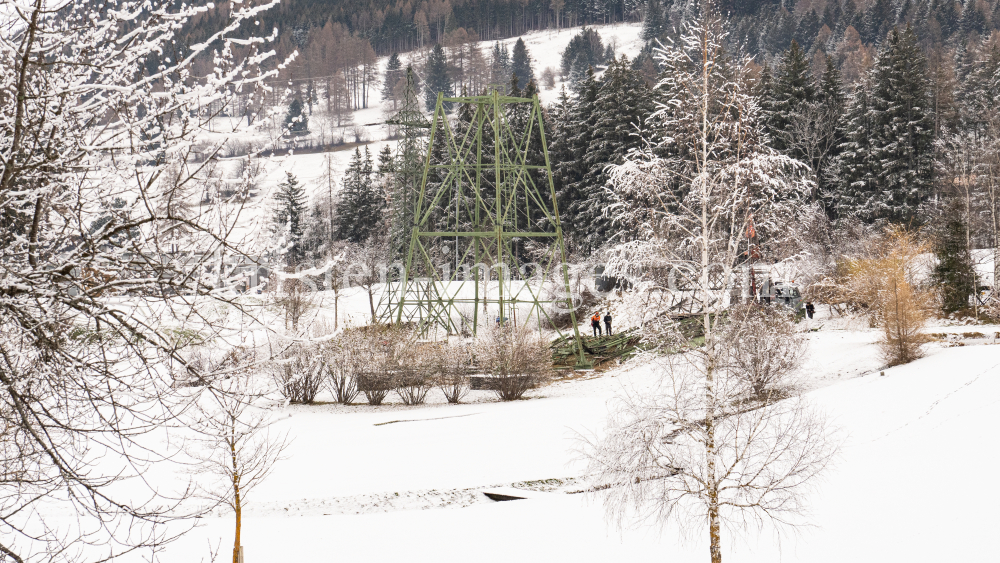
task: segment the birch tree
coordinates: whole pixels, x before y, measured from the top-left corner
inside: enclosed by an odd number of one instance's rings
[[[618,202],[612,211],[634,239],[613,248],[607,274],[640,278],[665,267],[679,273],[674,277],[689,288],[704,331],[704,345],[690,350],[684,337],[668,321],[662,335],[663,351],[688,351],[662,359],[660,387],[644,396],[625,397],[611,415],[607,437],[590,445],[591,471],[606,490],[605,501],[609,514],[623,524],[633,515],[649,515],[661,523],[670,520],[704,522],[708,528],[711,562],[720,563],[722,525],[765,519],[784,523],[784,515],[800,508],[794,490],[807,483],[824,464],[828,454],[822,426],[805,410],[792,404],[753,400],[737,370],[727,365],[731,338],[726,327],[742,323],[723,312],[730,304],[735,268],[746,262],[746,233],[752,220],[759,239],[778,241],[794,208],[802,202],[812,185],[804,177],[806,165],[769,149],[761,132],[759,103],[751,94],[748,59],[724,53],[720,19],[704,14],[684,29],[678,43],[659,48],[656,55],[667,70],[657,88],[662,97],[643,147],[632,151],[625,163],[610,168]],[[637,290],[648,290],[658,282],[647,279]]]

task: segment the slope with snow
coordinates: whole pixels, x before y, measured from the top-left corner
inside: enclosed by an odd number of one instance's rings
[[[369,561],[586,561],[634,560],[707,561],[708,552],[702,528],[683,539],[672,529],[661,530],[645,523],[620,532],[606,524],[599,499],[575,492],[584,488],[576,452],[580,436],[601,430],[609,401],[620,389],[643,385],[655,377],[648,364],[633,362],[613,370],[560,380],[533,392],[527,400],[499,404],[482,392],[472,392],[468,404],[382,407],[325,405],[286,407],[281,424],[295,440],[287,456],[244,511],[243,539],[248,560]],[[927,357],[905,366],[884,369],[874,344],[878,332],[862,328],[834,329],[829,319],[816,319],[809,334],[809,358],[801,373],[810,401],[829,415],[843,440],[841,454],[811,495],[810,526],[778,536],[768,527],[724,534],[725,560],[772,562],[996,560],[988,538],[1000,527],[1000,488],[991,472],[1000,460],[993,435],[1000,422],[1000,346],[932,344]],[[232,515],[221,512],[164,552],[164,561],[191,561],[207,558],[211,544],[225,553],[232,540]],[[481,493],[497,487],[525,489],[525,500],[493,503]],[[989,335],[1000,327],[976,327]]]

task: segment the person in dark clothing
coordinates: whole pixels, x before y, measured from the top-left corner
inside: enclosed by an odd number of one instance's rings
[[[606,334],[610,336],[612,333],[612,317],[609,311],[608,313],[605,314],[603,321],[604,320],[606,330]]]
[[[809,319],[812,319],[814,315],[815,311],[815,309],[814,305],[810,302],[806,302],[805,309],[807,315]]]
[[[602,335],[601,328],[601,316],[599,311],[594,313],[594,314],[591,318],[592,323],[593,335],[595,337]]]

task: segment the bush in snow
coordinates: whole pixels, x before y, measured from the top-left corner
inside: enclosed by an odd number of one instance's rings
[[[910,362],[923,355],[923,346],[929,339],[922,331],[933,302],[933,295],[922,288],[918,280],[920,256],[928,251],[927,245],[919,240],[916,235],[898,226],[892,226],[874,242],[864,256],[848,261],[843,268],[844,274],[841,285],[845,300],[868,312],[871,322],[884,330],[879,343],[885,361],[891,366]]]
[[[326,385],[337,402],[343,404],[350,404],[360,392],[352,368],[356,351],[354,334],[346,332],[329,343],[323,354],[323,368]]]
[[[322,367],[322,362],[315,359],[315,355],[310,351],[303,348],[295,348],[286,353],[283,359],[276,360],[271,368],[273,378],[281,395],[291,403],[312,404],[323,384]]]
[[[469,374],[471,370],[472,356],[471,348],[467,344],[447,342],[436,348],[438,368],[435,379],[438,387],[443,393],[448,403],[459,404],[470,389]]]
[[[370,325],[362,327],[349,328],[332,344],[331,361],[340,365],[335,367],[337,378],[331,378],[328,374],[328,384],[337,396],[336,388],[341,387],[345,390],[343,397],[347,397],[351,392],[364,394],[368,403],[374,406],[380,405],[392,391],[407,388],[399,393],[404,402],[411,404],[422,402],[431,385],[422,371],[416,368],[419,362],[414,351],[417,337],[416,331],[407,326]],[[425,386],[427,390],[420,391]]]
[[[519,400],[526,391],[537,386],[551,375],[552,358],[550,349],[537,333],[524,326],[515,327],[511,323],[498,327],[492,327],[480,332],[474,345],[476,365],[486,374],[493,378],[489,386],[502,401]]]
[[[423,404],[429,391],[433,385],[432,372],[432,366],[418,365],[413,367],[403,368],[396,372],[395,377],[396,386],[395,390],[404,404],[409,405],[416,405]]]
[[[750,399],[767,403],[786,397],[792,385],[790,377],[803,361],[807,343],[801,333],[796,332],[790,312],[780,307],[762,307],[754,302],[747,305],[734,307],[729,310],[727,320],[721,331],[720,340],[727,342],[725,366],[743,381]]]

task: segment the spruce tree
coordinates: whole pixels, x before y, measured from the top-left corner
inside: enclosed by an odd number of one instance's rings
[[[666,30],[666,24],[664,14],[659,0],[648,0],[641,35],[642,40],[647,43],[651,43],[658,39],[662,38]]]
[[[512,71],[511,66],[510,54],[506,46],[496,42],[493,48],[491,58],[490,75],[491,86],[495,87],[502,94],[507,94],[506,90],[510,77]]]
[[[811,73],[809,62],[800,46],[793,40],[774,76],[772,90],[765,120],[766,127],[774,147],[779,150],[788,150],[788,137],[794,134],[791,128],[795,113],[805,104],[813,102],[816,94],[814,80]],[[790,155],[798,159],[803,155]]]
[[[809,51],[822,25],[819,16],[814,9],[803,17],[796,28],[795,37],[805,51]]]
[[[894,29],[889,35],[880,52],[873,70],[871,105],[874,123],[873,158],[879,163],[877,188],[865,213],[876,219],[886,219],[892,222],[907,223],[915,217],[918,206],[931,195],[932,185],[934,120],[930,104],[929,82],[927,78],[926,63],[910,27],[901,32]]]
[[[364,158],[359,148],[356,149],[343,180],[343,190],[337,223],[338,238],[357,243],[363,242],[379,232],[386,202],[374,180],[374,168],[370,152],[366,148]]]
[[[426,151],[426,139],[429,123],[420,110],[415,85],[416,78],[411,68],[407,68],[406,85],[403,92],[401,109],[389,120],[402,131],[402,138],[397,144],[394,165],[391,180],[388,184],[389,208],[389,239],[391,260],[405,260],[405,253],[409,246],[413,220],[413,213],[422,176]]]
[[[570,228],[568,210],[569,199],[571,195],[567,192],[569,185],[575,180],[575,167],[573,145],[575,132],[574,121],[575,105],[564,85],[561,89],[556,103],[551,106],[547,112],[551,119],[551,128],[546,130],[549,156],[551,161],[553,182],[557,195],[557,206],[561,217],[564,233]]]
[[[454,97],[454,93],[451,80],[449,76],[446,56],[440,44],[436,44],[429,55],[425,73],[426,77],[425,92],[425,106],[428,112],[435,112],[438,94],[443,93],[446,98]],[[451,113],[453,102],[444,102],[445,111]]]
[[[582,58],[582,64],[595,68],[603,62],[604,46],[599,33],[591,28],[584,27],[581,32],[572,38],[563,53],[561,60],[561,70],[563,76],[568,76],[578,58]]]
[[[596,98],[593,103],[593,126],[583,159],[584,176],[577,189],[578,201],[574,218],[578,232],[578,240],[585,250],[593,251],[613,237],[613,217],[607,216],[611,201],[606,167],[610,164],[621,164],[626,153],[640,144],[640,138],[637,133],[653,110],[652,94],[639,73],[632,69],[627,57],[623,55],[620,60],[611,62],[600,81]],[[620,102],[629,99],[629,104]]]
[[[593,67],[589,65],[584,56],[578,56],[574,61],[570,72],[568,78],[569,85],[574,94],[579,95],[588,76],[588,74],[593,72]]]
[[[304,189],[292,173],[286,171],[286,180],[278,185],[278,190],[274,198],[275,204],[273,222],[278,229],[286,229],[289,235],[291,246],[288,254],[295,259],[301,258],[302,250],[300,244],[305,228],[307,208],[306,195]]]
[[[559,206],[564,218],[563,229],[567,237],[567,245],[574,251],[583,246],[587,234],[586,227],[582,222],[587,213],[585,176],[588,170],[585,160],[590,144],[596,120],[596,104],[600,86],[592,70],[588,68],[587,77],[582,83],[578,94],[574,101],[567,133],[570,137],[566,161],[557,164],[564,183],[561,190],[557,195]]]
[[[822,115],[829,121],[828,125],[832,130],[832,136],[824,140],[825,145],[828,149],[819,161],[813,163],[817,178],[817,192],[821,198],[830,218],[834,218],[834,207],[832,201],[835,185],[830,178],[835,176],[835,165],[840,153],[840,148],[845,141],[844,121],[845,103],[845,97],[839,71],[832,57],[827,56],[825,61],[826,65],[817,93],[818,102],[823,110]]]
[[[914,220],[919,206],[928,199],[932,191],[934,117],[930,105],[929,83],[926,74],[926,64],[911,28],[901,31],[893,29],[881,47],[874,66],[852,100],[846,117],[845,136],[838,174],[836,196],[839,216],[854,215],[867,222],[887,222],[907,224]]]
[[[934,244],[935,255],[938,262],[934,268],[932,278],[940,293],[941,305],[944,314],[952,313],[969,308],[969,300],[976,292],[975,270],[967,243],[967,233],[962,206],[952,202],[947,208],[941,220],[943,224],[935,237]]]
[[[303,104],[299,98],[295,98],[290,102],[285,119],[285,126],[289,133],[295,135],[301,135],[308,134],[308,118],[303,112]]]
[[[869,101],[870,97],[868,80],[864,79],[858,84],[850,100],[844,126],[844,141],[838,148],[840,153],[836,162],[836,183],[835,192],[831,195],[833,212],[840,219],[851,217],[868,220],[863,214],[869,199],[875,193],[878,170],[878,162],[873,159],[873,135],[875,127]]]
[[[519,38],[513,48],[511,64],[511,71],[513,75],[517,77],[518,84],[526,86],[530,83],[534,81],[534,76],[530,57],[523,39]]]
[[[392,100],[394,111],[397,106],[397,101],[396,88],[400,81],[405,75],[398,53],[393,52],[387,63],[382,91],[382,100]]]

